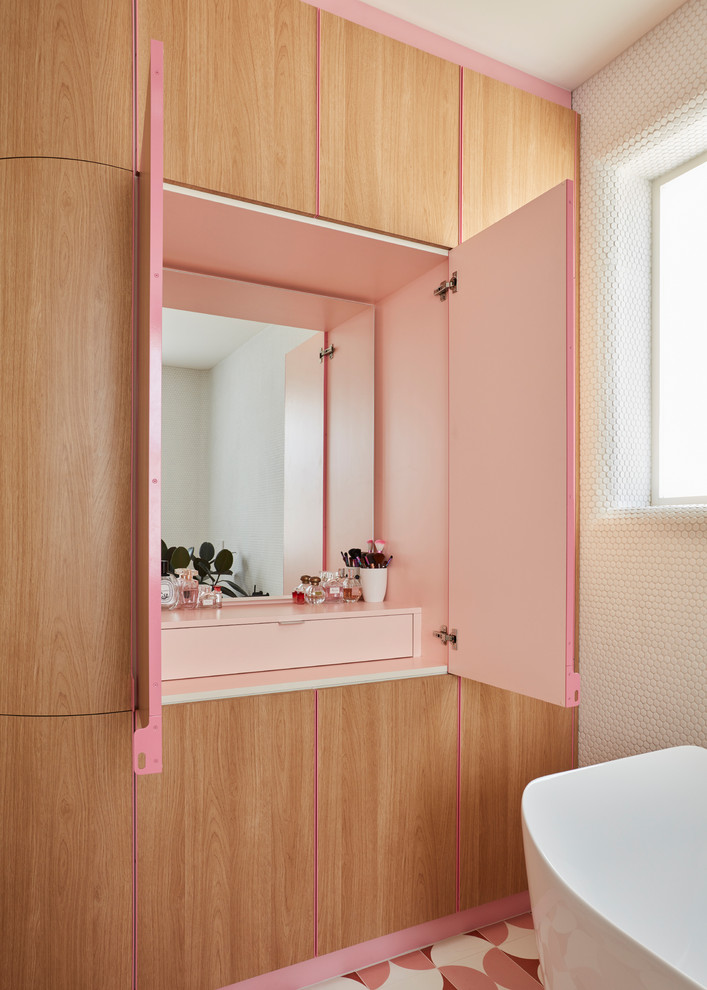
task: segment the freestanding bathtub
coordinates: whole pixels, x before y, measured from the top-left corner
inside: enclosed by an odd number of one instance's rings
[[[687,745],[539,778],[526,787],[522,802],[523,832],[532,911],[546,990],[701,990],[707,989],[707,749]]]

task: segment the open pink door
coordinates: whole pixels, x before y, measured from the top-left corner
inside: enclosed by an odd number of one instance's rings
[[[573,182],[566,181],[451,251],[450,272],[457,272],[458,291],[449,294],[450,354],[450,621],[458,640],[449,650],[449,672],[563,706],[579,703],[579,676],[574,672],[575,476],[574,316],[575,312]]]
[[[160,464],[161,446],[161,378],[163,250],[163,44],[152,40],[149,80],[138,187],[137,372],[135,500],[136,622],[136,704],[133,761],[135,773],[157,773],[162,771],[160,546],[161,532]]]

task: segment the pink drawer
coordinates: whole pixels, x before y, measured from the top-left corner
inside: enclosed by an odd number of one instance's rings
[[[277,621],[243,624],[183,627],[162,630],[162,678],[169,680],[245,672],[261,671],[409,657],[414,656],[414,616],[409,612],[310,619],[284,619]]]

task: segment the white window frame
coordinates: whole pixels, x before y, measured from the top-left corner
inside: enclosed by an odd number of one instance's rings
[[[660,384],[660,207],[660,188],[666,183],[702,164],[707,162],[707,150],[700,155],[653,179],[652,184],[652,300],[651,383],[651,505],[658,506],[707,504],[707,494],[681,497],[658,497],[659,463]]]

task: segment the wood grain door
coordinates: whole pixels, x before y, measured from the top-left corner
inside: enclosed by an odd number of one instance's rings
[[[0,356],[0,415],[2,419],[0,526],[6,540],[6,564],[12,569],[12,593],[1,596],[0,712],[11,714],[73,714],[131,709],[130,629],[131,477],[131,373],[132,353],[131,266],[132,173],[90,163],[49,159],[8,159],[0,162],[0,321],[4,341]]]
[[[59,157],[85,160],[132,169],[132,5],[124,0],[25,0],[21,3],[0,3],[0,35],[4,47],[0,67],[0,157]]]
[[[323,954],[455,912],[455,864],[457,696],[457,678],[439,677],[333,688],[319,692],[319,712],[318,949]]]
[[[143,118],[150,38],[164,42],[165,78],[165,180],[305,213],[316,212],[316,9],[298,0],[240,0],[224,4],[202,3],[197,0],[140,0],[138,21],[140,34],[139,120]]]
[[[462,678],[461,683],[460,844],[461,911],[527,890],[521,823],[521,799],[524,788],[529,781],[543,775],[570,769],[573,765],[574,711]]]
[[[0,781],[0,842],[3,866],[0,875],[0,989],[9,990],[20,988],[130,990],[132,981],[132,823],[131,716],[129,712],[104,715],[35,718],[0,716],[0,749],[3,771]]]
[[[445,246],[458,243],[459,89],[459,66],[325,12],[321,16],[321,122],[320,215],[351,224]]]
[[[166,706],[163,713],[164,773],[137,778],[138,879],[137,884],[137,990],[211,990],[311,958],[314,953],[314,697],[312,691]]]
[[[462,131],[463,137],[463,215],[462,241],[466,240],[567,179],[575,180],[577,114],[572,110],[465,68],[463,79]]]

